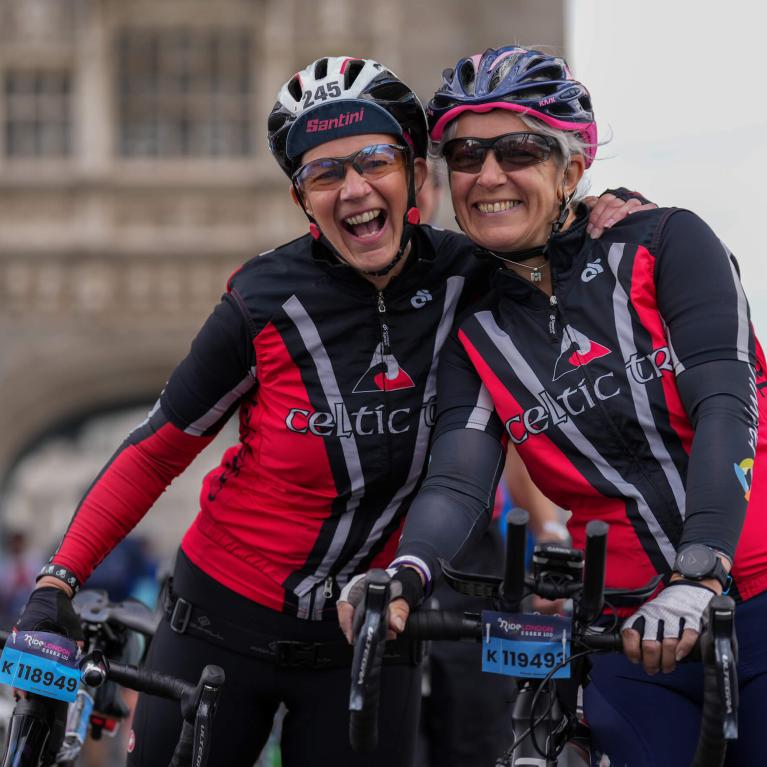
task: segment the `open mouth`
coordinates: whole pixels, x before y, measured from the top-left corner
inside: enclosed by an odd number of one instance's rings
[[[488,214],[505,212],[514,208],[522,204],[520,200],[502,200],[504,201],[486,202],[479,202],[474,205],[481,213]]]
[[[356,237],[361,238],[366,238],[375,236],[383,229],[387,218],[387,213],[381,209],[372,209],[343,219],[343,227],[350,233]]]

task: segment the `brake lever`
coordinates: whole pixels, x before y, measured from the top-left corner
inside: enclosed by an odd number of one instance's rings
[[[215,714],[221,689],[224,682],[224,671],[217,666],[205,666],[199,687],[199,696],[194,726],[195,730],[194,746],[192,762],[193,765],[207,764],[211,746],[211,740],[212,724]]]
[[[363,642],[363,651],[355,654],[352,672],[349,710],[360,712],[363,708],[368,673],[374,661],[374,657],[378,651],[383,652],[382,645],[386,638],[386,610],[389,601],[390,577],[383,571],[372,571],[367,575],[368,581],[364,606],[364,619],[358,633],[355,634],[355,642]]]
[[[349,706],[349,737],[352,748],[359,753],[371,752],[376,748],[378,741],[378,709],[380,689],[380,670],[385,648],[387,629],[387,612],[390,590],[390,577],[384,570],[373,570],[368,573],[364,605],[360,605],[357,611],[362,612],[364,606],[364,619],[359,633],[355,633],[355,644],[352,664]]]
[[[709,609],[709,623],[713,646],[713,651],[720,697],[724,708],[723,723],[723,732],[726,740],[736,740],[738,735],[738,693],[737,662],[738,651],[734,620],[734,603],[731,598],[724,596],[714,596],[711,601]]]

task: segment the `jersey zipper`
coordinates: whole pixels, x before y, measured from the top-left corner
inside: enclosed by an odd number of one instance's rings
[[[377,290],[377,305],[378,315],[382,344],[382,353],[384,366],[383,385],[383,404],[384,418],[388,420],[389,412],[389,408],[386,372],[386,356],[391,354],[391,346],[389,328],[387,320],[387,309],[383,292],[382,290]],[[390,477],[393,470],[393,452],[392,435],[387,431],[386,437],[387,451],[387,455]]]
[[[382,351],[385,356],[391,353],[391,349],[388,324],[386,318],[387,310],[383,293],[380,289],[377,293],[377,306],[379,318],[379,322],[382,341]]]
[[[549,312],[550,310],[548,328],[551,343],[555,343],[558,341],[557,330],[557,321],[559,317],[558,301],[556,295],[552,294],[549,298]]]

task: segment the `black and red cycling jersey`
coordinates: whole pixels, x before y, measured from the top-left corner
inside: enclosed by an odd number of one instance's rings
[[[472,430],[494,437],[498,443],[513,442],[538,488],[573,515],[568,525],[576,547],[584,547],[586,523],[595,518],[609,522],[607,586],[618,588],[638,588],[657,574],[670,575],[679,547],[701,541],[733,557],[734,594],[745,599],[767,589],[767,431],[764,358],[753,332],[734,258],[701,220],[685,210],[660,209],[629,216],[597,241],[586,236],[584,215],[566,232],[554,239],[550,251],[553,291],[551,297],[511,270],[499,270],[490,295],[460,319],[442,354],[434,454],[424,490],[412,507],[398,555],[434,569],[438,556],[451,556],[469,537],[484,503],[484,490],[472,487],[471,477],[458,483],[460,457],[440,446],[441,440],[460,429],[466,451]],[[449,509],[470,505],[473,496],[478,514]]]
[[[420,226],[404,269],[382,292],[307,236],[252,259],[231,277],[226,293],[192,344],[189,355],[176,367],[148,420],[130,435],[85,495],[54,559],[83,581],[103,557],[136,524],[168,484],[210,442],[235,409],[239,409],[240,439],[204,481],[200,512],[181,543],[185,554],[203,571],[233,591],[270,608],[316,620],[331,612],[340,587],[354,574],[392,559],[403,518],[421,479],[434,418],[437,359],[462,300],[487,284],[487,269],[474,258],[472,247],[462,235]]]

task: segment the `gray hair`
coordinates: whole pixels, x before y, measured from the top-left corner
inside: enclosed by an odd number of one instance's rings
[[[548,136],[556,141],[558,150],[555,154],[555,160],[562,169],[566,168],[573,156],[579,154],[586,157],[591,145],[578,134],[571,131],[565,131],[552,127],[536,117],[527,114],[513,113],[533,132]],[[434,160],[442,160],[444,147],[447,142],[454,138],[457,130],[457,120],[453,120],[447,126],[439,142],[430,142],[429,157]],[[573,195],[572,202],[576,202],[585,197],[589,189],[590,181],[584,173]]]

